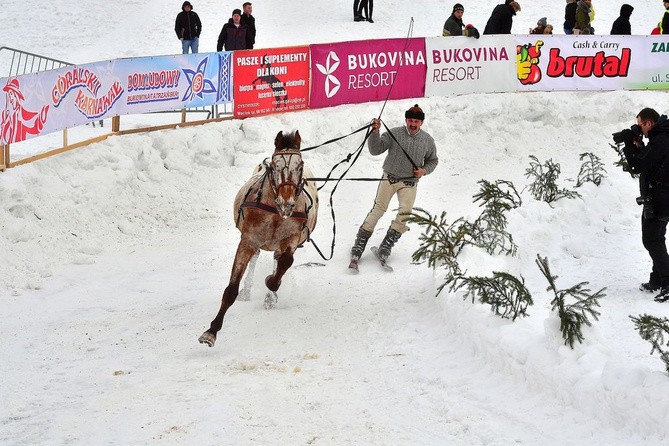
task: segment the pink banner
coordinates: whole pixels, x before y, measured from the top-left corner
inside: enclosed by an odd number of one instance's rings
[[[319,108],[345,104],[360,103],[385,100],[388,94],[390,99],[398,99],[424,97],[426,70],[425,39],[421,38],[405,39],[374,40],[311,45],[312,63],[312,81],[310,103],[310,108]]]

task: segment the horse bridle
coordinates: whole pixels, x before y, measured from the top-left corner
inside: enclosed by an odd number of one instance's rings
[[[303,168],[304,164],[301,157],[301,152],[297,149],[293,150],[286,150],[278,152],[272,155],[270,169],[269,167],[270,184],[274,194],[278,196],[280,189],[285,186],[291,186],[295,188],[294,199],[296,199],[301,193],[307,181],[303,177]],[[289,180],[291,160],[293,156],[299,156],[300,161],[297,167],[299,171],[297,183]],[[275,175],[279,175],[280,182],[277,184]],[[283,166],[279,166],[278,160],[283,160]]]

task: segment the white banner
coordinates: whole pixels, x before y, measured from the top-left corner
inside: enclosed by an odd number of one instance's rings
[[[516,48],[516,39],[512,36],[482,36],[478,39],[467,37],[440,37],[426,38],[427,72],[425,91],[425,97],[459,94],[491,92],[506,92],[515,91],[517,83],[515,66]]]
[[[669,89],[669,55],[666,38],[662,36],[612,36],[582,35],[576,36],[528,35],[517,37],[517,65],[519,90],[547,91],[554,90],[591,90],[654,89]]]

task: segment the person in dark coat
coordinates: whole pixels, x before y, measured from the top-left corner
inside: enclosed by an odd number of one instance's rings
[[[641,137],[631,129],[626,129],[621,132],[623,145],[623,151],[632,173],[639,174],[639,183],[641,196],[650,199],[649,206],[645,203],[642,218],[642,241],[652,260],[653,265],[648,282],[642,283],[640,287],[641,291],[654,292],[660,291],[655,300],[659,302],[665,302],[669,300],[669,259],[665,239],[667,222],[669,216],[669,122],[666,115],[660,116],[658,112],[651,108],[645,108],[637,114],[636,123],[641,133],[648,138],[648,143],[644,145]]]
[[[223,27],[219,36],[217,46],[217,51],[221,51],[224,49],[227,51],[241,50],[246,49],[247,43],[247,28],[241,24],[241,9],[234,9],[231,18]]]
[[[192,6],[189,1],[185,1],[182,6],[182,11],[177,16],[175,22],[175,31],[179,39],[182,43],[182,54],[188,54],[190,48],[193,53],[198,53],[199,39],[202,27],[198,14],[192,11]]]
[[[565,9],[565,21],[563,25],[565,35],[569,35],[573,34],[573,29],[575,25],[575,18],[577,6],[577,0],[566,0],[567,3]]]
[[[361,0],[357,13],[358,21],[367,21],[371,23],[375,23],[372,18],[373,10],[373,0]],[[364,9],[364,15],[362,14]]]
[[[627,4],[622,4],[620,11],[620,15],[613,23],[610,35],[631,35],[631,29],[630,18],[632,13],[634,9],[631,5]]]
[[[241,16],[240,22],[242,26],[246,26],[247,30],[247,42],[246,49],[253,49],[254,47],[256,35],[255,19],[252,14],[252,2],[245,2],[243,5],[243,13]]]
[[[484,35],[489,34],[511,34],[511,30],[513,22],[513,18],[517,12],[521,10],[519,3],[513,0],[505,0],[505,4],[500,4],[495,7],[487,23],[483,33]]]
[[[442,36],[446,37],[455,36],[463,36],[479,38],[479,33],[473,25],[464,25],[462,18],[464,14],[464,8],[462,4],[456,3],[453,7],[453,11],[450,17],[446,21],[443,28]]]
[[[663,4],[665,8],[665,12],[662,19],[658,24],[659,32],[659,34],[669,34],[669,1],[664,1]]]
[[[575,18],[574,34],[594,34],[594,29],[591,25],[591,18],[590,14],[592,5],[592,0],[580,0],[577,2],[577,6]]]

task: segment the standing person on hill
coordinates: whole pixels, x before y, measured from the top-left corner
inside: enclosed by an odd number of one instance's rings
[[[182,6],[182,10],[177,16],[175,22],[175,31],[182,44],[182,54],[188,54],[190,48],[193,54],[198,53],[199,39],[202,27],[198,14],[192,11],[192,6],[189,1],[185,1]]]
[[[513,22],[513,18],[521,9],[521,8],[518,2],[511,0],[505,0],[505,3],[497,5],[493,10],[484,30],[483,35],[492,34],[511,34],[511,30]]]
[[[578,0],[575,18],[574,34],[578,35],[581,34],[593,34],[594,30],[591,26],[591,20],[592,0]]]
[[[355,15],[355,21],[367,21],[371,23],[375,23],[372,18],[373,10],[373,0],[361,0],[358,8]],[[364,9],[364,17],[362,13]]]
[[[446,21],[443,28],[442,36],[446,37],[455,36],[463,36],[478,38],[480,37],[477,29],[470,24],[465,26],[462,19],[464,14],[464,8],[462,4],[456,3],[453,7],[453,11],[450,17]]]
[[[241,9],[233,9],[232,16],[229,20],[223,27],[219,36],[217,46],[217,51],[221,51],[224,49],[227,51],[241,50],[246,49],[247,43],[247,28],[241,25]]]
[[[566,0],[565,13],[565,21],[563,25],[565,35],[573,35],[573,29],[575,25],[575,17],[577,6],[577,0]]]
[[[242,26],[246,26],[247,30],[247,40],[246,49],[253,49],[254,47],[256,35],[255,19],[252,14],[252,2],[245,2],[243,5],[243,13],[241,16],[240,22]]]
[[[379,130],[382,122],[378,119],[372,119],[372,131],[368,140],[369,151],[373,156],[388,152],[383,165],[383,175],[378,187],[373,207],[359,229],[351,251],[351,259],[350,268],[357,270],[357,264],[378,221],[384,215],[393,196],[397,195],[399,210],[378,249],[377,256],[382,262],[386,261],[394,245],[408,228],[405,222],[415,202],[418,183],[421,177],[434,171],[438,163],[436,145],[431,135],[421,129],[425,116],[421,108],[417,104],[405,111],[405,126],[392,128],[381,136]]]
[[[652,261],[652,267],[648,282],[641,283],[640,290],[659,294],[654,298],[658,302],[669,302],[669,256],[666,245],[666,229],[669,218],[669,122],[666,115],[661,115],[652,108],[643,108],[636,117],[636,124],[631,128],[618,132],[624,145],[623,151],[632,173],[639,174],[639,184],[644,206],[641,221],[642,242]],[[647,136],[648,144],[643,143],[642,136]]]
[[[665,8],[665,12],[662,19],[658,24],[659,32],[659,34],[669,34],[669,1],[663,1],[663,4]]]
[[[622,4],[620,11],[620,15],[613,23],[610,35],[631,35],[631,29],[630,18],[632,13],[634,9],[631,5],[627,4]]]

